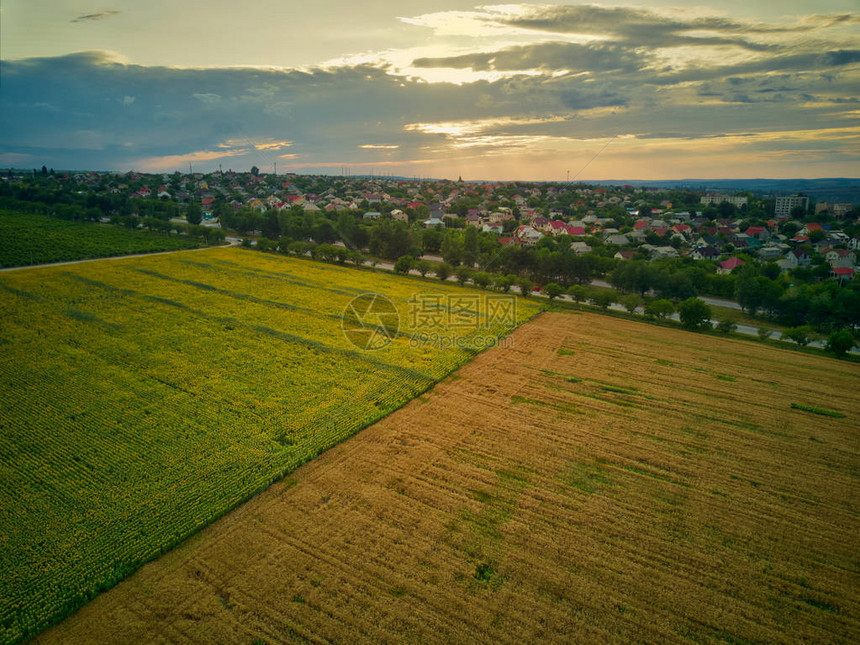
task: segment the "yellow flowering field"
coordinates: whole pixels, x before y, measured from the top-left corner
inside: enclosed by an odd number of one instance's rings
[[[537,304],[505,296],[517,305],[501,314],[487,306],[487,294],[451,285],[234,249],[223,248],[0,273],[0,590],[0,642],[14,642],[44,628],[152,558],[319,453],[407,402],[538,311]],[[357,344],[366,323],[374,333],[379,324],[343,315],[357,296],[380,293],[394,308],[395,325],[386,326],[379,348],[369,351]]]

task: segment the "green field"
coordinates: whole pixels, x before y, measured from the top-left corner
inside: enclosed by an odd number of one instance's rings
[[[139,230],[131,230],[112,225],[64,220],[37,214],[24,214],[0,209],[0,267],[8,267],[77,260],[122,255],[195,248],[201,246],[199,241],[187,237],[168,235]]]
[[[407,402],[477,353],[484,338],[497,338],[538,311],[538,306],[520,299],[515,320],[490,319],[476,290],[223,247],[209,250],[0,273],[0,495],[0,642],[14,642],[51,624],[139,566],[323,450]],[[368,292],[384,293],[397,307],[401,328],[392,343],[376,351],[359,351],[343,335],[341,313],[354,296]],[[418,291],[440,295],[451,335],[462,343],[452,347],[413,342],[413,333],[425,329],[428,321],[415,318],[411,300]]]

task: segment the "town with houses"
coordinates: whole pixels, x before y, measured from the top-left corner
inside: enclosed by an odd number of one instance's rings
[[[676,258],[684,257],[717,263],[717,273],[728,273],[745,264],[744,256],[775,264],[784,272],[811,265],[828,267],[827,277],[842,283],[855,279],[860,248],[859,208],[851,203],[813,203],[804,195],[760,196],[622,186],[504,182],[422,181],[381,177],[306,176],[263,174],[258,171],[174,174],[110,173],[57,173],[43,168],[41,173],[10,170],[2,174],[3,196],[51,202],[64,192],[78,198],[80,204],[99,207],[102,221],[109,221],[111,217],[166,213],[179,222],[188,208],[199,204],[201,225],[220,229],[230,213],[252,212],[262,216],[286,212],[331,218],[346,212],[368,224],[384,219],[424,228],[472,228],[497,237],[501,246],[538,246],[542,239],[568,236],[571,250],[580,255],[592,253],[598,245],[602,256],[609,250],[616,260]],[[260,229],[240,231],[246,236],[261,235]]]

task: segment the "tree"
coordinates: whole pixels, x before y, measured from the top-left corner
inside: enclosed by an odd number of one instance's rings
[[[456,278],[459,283],[463,286],[472,277],[473,271],[469,266],[462,265],[457,267],[455,271]]]
[[[446,281],[452,272],[452,266],[446,262],[442,262],[436,267],[435,274],[441,281]]]
[[[854,347],[856,343],[852,334],[847,330],[839,330],[830,335],[825,348],[828,351],[833,353],[838,356],[843,356]]]
[[[472,279],[475,285],[479,286],[480,288],[485,289],[492,283],[492,279],[489,273],[485,272],[479,272],[475,273]]]
[[[814,244],[823,241],[828,237],[825,231],[820,229],[817,229],[809,232],[809,241]]]
[[[188,206],[186,210],[186,220],[189,224],[198,225],[202,222],[202,210],[200,204],[193,200]]]
[[[568,288],[568,294],[576,303],[580,303],[587,299],[587,291],[585,287],[581,285],[574,285]]]
[[[737,330],[737,324],[733,321],[729,319],[724,319],[719,322],[716,326],[717,330],[726,335],[728,335]]]
[[[791,340],[801,346],[806,346],[813,338],[814,333],[812,327],[808,325],[801,325],[803,326],[791,327],[784,329],[781,335],[781,338]]]
[[[791,209],[790,214],[790,219],[802,220],[806,216],[807,210],[805,206],[801,205],[797,205]]]
[[[610,305],[616,301],[617,297],[617,292],[609,289],[595,289],[591,296],[591,301],[597,306],[604,311],[608,309]]]
[[[478,257],[479,250],[478,239],[478,230],[473,226],[467,226],[464,236],[463,243],[462,259],[463,263],[471,267],[474,265]]]
[[[675,308],[672,302],[666,299],[658,299],[648,303],[645,307],[645,315],[649,317],[660,319],[664,319],[669,317],[675,312]]]
[[[694,297],[685,300],[680,303],[678,310],[681,322],[684,327],[691,330],[703,330],[712,328],[710,320],[711,314],[711,308],[703,301]]]
[[[565,293],[565,288],[558,284],[554,282],[550,282],[543,286],[543,291],[551,301],[557,297]]]
[[[640,296],[636,294],[630,294],[623,296],[620,300],[620,304],[632,315],[641,304],[642,300]]]
[[[503,276],[501,276],[495,280],[495,284],[496,288],[505,293],[508,293],[513,285],[516,281],[516,276],[510,274]]]
[[[355,264],[356,267],[359,267],[363,265],[366,259],[363,253],[356,249],[350,252],[349,257],[350,261]]]
[[[343,265],[346,261],[350,259],[351,251],[345,247],[337,246],[334,254],[336,259],[339,264]]]
[[[761,341],[764,341],[768,339],[773,335],[773,331],[771,329],[764,327],[759,327],[757,330],[758,336]]]
[[[521,295],[525,298],[527,298],[533,290],[534,286],[533,282],[527,278],[524,278],[518,281],[518,285]]]
[[[440,247],[442,256],[445,261],[455,267],[461,263],[463,256],[463,245],[462,241],[455,237],[456,233],[449,232],[445,237]]]
[[[413,267],[415,261],[413,257],[406,255],[400,257],[395,261],[394,268],[394,272],[402,274],[408,274]]]
[[[766,277],[772,280],[777,280],[781,272],[779,265],[774,262],[768,262],[761,267],[761,274]]]
[[[252,166],[250,170],[251,174],[256,177],[257,176],[259,176],[259,168],[256,166]]]
[[[425,277],[427,273],[429,273],[432,267],[429,261],[425,260],[419,260],[415,265],[415,269],[420,273],[422,277]]]
[[[622,262],[615,269],[610,277],[610,281],[615,287],[624,291],[637,292],[644,296],[647,291],[657,285],[658,280],[658,276],[656,271],[650,263],[642,261],[635,260]]]

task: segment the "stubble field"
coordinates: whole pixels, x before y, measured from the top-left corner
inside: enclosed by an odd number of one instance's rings
[[[544,314],[513,333],[513,346],[483,353],[432,390],[308,464],[137,573],[37,639],[37,643],[468,642],[856,642],[860,637],[858,586],[858,369],[855,364],[588,314]]]

